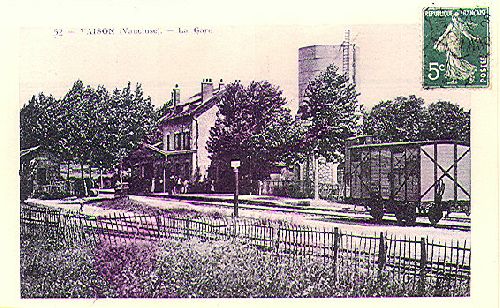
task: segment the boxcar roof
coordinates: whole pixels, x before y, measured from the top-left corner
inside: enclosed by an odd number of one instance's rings
[[[405,146],[419,146],[435,144],[456,144],[465,146],[469,146],[470,145],[466,142],[453,140],[432,140],[428,141],[423,141],[405,142],[401,142],[379,143],[373,143],[369,144],[353,145],[348,148],[365,148],[382,147]]]

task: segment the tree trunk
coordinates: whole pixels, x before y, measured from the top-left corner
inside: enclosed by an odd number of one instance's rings
[[[67,163],[67,176],[66,180],[68,180],[70,175],[70,160],[68,160]]]
[[[123,183],[123,178],[122,174],[123,166],[123,161],[121,157],[120,159],[120,164],[119,173],[120,183]]]
[[[103,172],[102,167],[99,168],[100,174],[100,188],[103,189],[104,187],[103,176]]]
[[[317,200],[319,199],[319,173],[318,158],[315,152],[313,155],[313,159],[314,177],[314,199]]]
[[[83,161],[82,159],[80,163],[81,165],[81,177],[83,180],[84,176],[84,172]]]

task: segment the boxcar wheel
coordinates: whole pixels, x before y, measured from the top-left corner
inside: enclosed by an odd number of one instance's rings
[[[443,212],[441,206],[436,204],[435,204],[431,206],[428,213],[428,217],[431,224],[431,225],[436,226],[437,224],[443,216]]]

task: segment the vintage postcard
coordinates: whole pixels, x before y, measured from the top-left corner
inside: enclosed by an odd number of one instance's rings
[[[246,304],[293,305],[368,305],[481,307],[498,305],[498,241],[498,179],[495,8],[485,3],[469,3],[454,8],[445,3],[398,4],[389,11],[370,5],[370,16],[347,5],[312,4],[305,9],[282,8],[292,18],[264,16],[258,0],[245,14],[233,12],[228,2],[217,6],[200,3],[194,17],[183,5],[140,6],[150,13],[149,18],[124,19],[114,14],[110,22],[102,22],[97,11],[93,23],[82,18],[85,9],[74,19],[51,24],[21,21],[16,28],[17,92],[10,111],[17,120],[10,129],[16,143],[9,181],[15,184],[6,217],[14,223],[14,243],[6,244],[16,257],[8,259],[6,272],[13,282],[0,303],[11,307],[80,305],[87,306],[144,305],[151,306],[204,304],[218,306]],[[160,10],[177,13],[162,20]],[[120,8],[130,16],[136,11]]]

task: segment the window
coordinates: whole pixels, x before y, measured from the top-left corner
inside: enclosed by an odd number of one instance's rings
[[[181,148],[181,134],[179,133],[175,133],[174,136],[174,150],[180,150]]]
[[[184,132],[183,145],[183,149],[189,150],[191,148],[190,143],[191,141],[190,136],[190,132],[188,131],[186,132]]]
[[[166,138],[166,149],[167,151],[171,150],[170,141],[170,135],[167,135]]]

